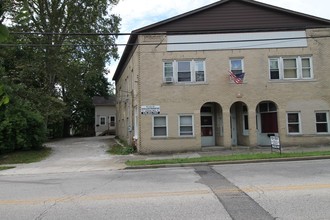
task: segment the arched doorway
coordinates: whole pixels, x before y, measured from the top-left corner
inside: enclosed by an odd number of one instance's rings
[[[248,145],[249,143],[249,134],[248,113],[248,106],[243,102],[236,102],[231,106],[230,110],[230,114],[231,138],[231,145],[235,146],[240,145]]]
[[[257,137],[257,141],[258,145],[265,146],[269,146],[270,144],[270,136],[278,135],[278,124],[277,107],[276,103],[275,103],[271,101],[264,101],[259,103],[256,109],[257,129]]]
[[[222,117],[222,110],[221,106],[217,103],[213,102],[208,102],[203,105],[200,110],[201,132],[201,146],[204,147],[217,146],[222,145],[222,132],[223,128]]]

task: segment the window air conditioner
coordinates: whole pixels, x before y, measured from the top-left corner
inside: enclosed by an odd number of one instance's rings
[[[173,83],[173,77],[165,77],[165,82],[168,83]]]

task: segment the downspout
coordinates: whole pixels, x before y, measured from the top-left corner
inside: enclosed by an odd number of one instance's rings
[[[138,152],[140,152],[142,147],[142,136],[141,128],[142,130],[141,121],[141,116],[140,112],[142,100],[141,95],[142,95],[141,90],[141,54],[140,47],[138,44],[138,51],[137,49],[138,55],[138,69],[137,73],[138,93],[138,107],[137,105],[138,113],[138,122],[139,120],[138,127],[139,125],[138,134]],[[138,36],[138,41],[140,40]]]

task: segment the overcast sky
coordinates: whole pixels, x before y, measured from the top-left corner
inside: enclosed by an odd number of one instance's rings
[[[111,13],[118,14],[122,19],[120,31],[122,33],[129,33],[134,30],[163,20],[207,5],[219,1],[217,0],[146,0],[120,0],[119,4],[113,7]],[[330,20],[330,15],[329,11],[330,5],[330,0],[257,0],[260,2],[296,11],[315,16],[325,18]],[[119,59],[115,62],[113,61],[109,68],[110,69],[109,80],[111,80],[117,66]],[[119,37],[116,43],[126,43],[129,37]],[[120,57],[124,49],[124,46],[120,46],[119,51]]]

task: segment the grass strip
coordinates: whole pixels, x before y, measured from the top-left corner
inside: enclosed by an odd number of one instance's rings
[[[0,155],[0,165],[3,164],[14,164],[29,163],[38,162],[48,157],[51,153],[51,148],[47,148],[45,147],[39,150],[23,151],[18,151],[4,154]]]
[[[9,169],[15,168],[15,166],[0,166],[0,171],[6,170]]]
[[[112,146],[111,147],[107,152],[111,154],[118,155],[128,155],[132,153],[134,153],[134,151],[133,147],[129,146],[122,146],[118,144]]]
[[[315,152],[299,152],[281,153],[283,154],[277,153],[261,153],[239,154],[226,155],[208,156],[204,156],[193,158],[175,158],[171,159],[149,160],[128,160],[125,165],[132,166],[155,165],[174,164],[194,163],[207,162],[216,162],[227,161],[250,160],[259,160],[266,159],[289,158],[310,157],[321,156],[325,156],[330,155],[330,151],[319,151]]]

